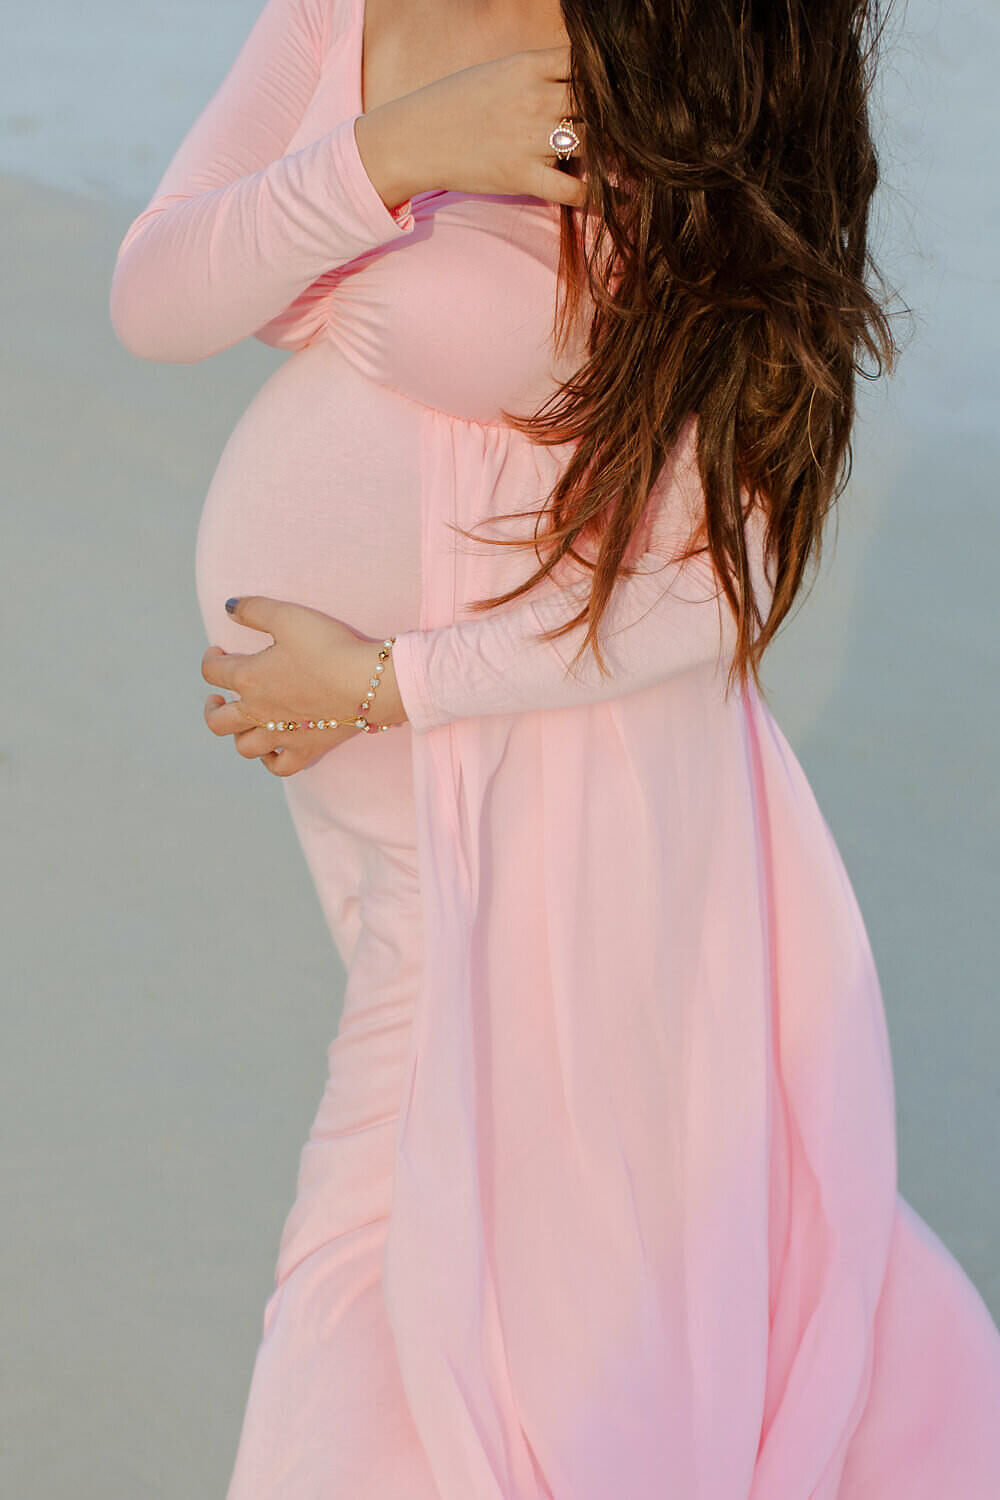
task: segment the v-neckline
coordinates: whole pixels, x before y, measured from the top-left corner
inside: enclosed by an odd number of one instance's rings
[[[364,85],[364,38],[367,4],[367,0],[354,0],[354,42],[352,76],[353,104],[353,116],[365,114]],[[411,195],[410,203],[420,199],[449,195],[457,198],[502,197],[509,195],[476,194],[460,192],[445,188],[429,188]],[[517,195],[513,202],[522,198],[529,202],[545,203],[546,200],[537,199],[532,195]]]
[[[353,75],[354,111],[355,115],[365,114],[364,87],[364,36],[366,16],[366,0],[355,0],[355,65]]]
[[[354,0],[354,44],[352,76],[353,100],[353,115],[365,114],[364,85],[364,36],[367,4],[365,0]],[[410,202],[426,198],[440,196],[452,191],[444,188],[432,188],[419,191],[411,195]]]

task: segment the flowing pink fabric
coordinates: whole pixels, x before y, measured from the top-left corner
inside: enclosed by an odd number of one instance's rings
[[[215,479],[200,534],[200,594],[211,638],[236,651],[261,645],[220,611],[225,584],[327,606],[374,634],[398,628],[395,665],[408,711],[416,858],[412,869],[380,829],[377,856],[393,873],[376,881],[364,839],[324,844],[329,825],[369,806],[366,774],[391,747],[352,742],[288,786],[293,811],[350,972],[345,1031],[287,1228],[232,1496],[239,1500],[610,1500],[995,1500],[1000,1493],[1000,1336],[978,1292],[944,1245],[898,1193],[893,1083],[882,997],[864,925],[835,843],[788,743],[756,691],[723,696],[728,625],[703,562],[675,567],[670,546],[698,506],[689,430],[667,469],[609,621],[610,682],[586,662],[568,674],[576,639],[538,641],[584,583],[566,573],[513,607],[474,617],[467,605],[523,579],[525,553],[461,541],[453,530],[543,500],[567,454],[533,447],[501,420],[501,409],[531,409],[561,374],[544,339],[551,320],[559,224],[550,204],[430,191],[389,211],[364,173],[352,128],[360,102],[361,0],[268,0],[240,55],[124,239],[112,287],[112,316],[123,343],[147,359],[199,360],[252,334],[294,352],[245,416]],[[349,1110],[351,1041],[361,1036],[366,985],[389,993],[382,931],[404,932],[394,1005],[416,996],[405,1056],[386,1057],[370,1129],[390,1121],[376,1157]],[[333,1485],[323,1423],[345,1448],[352,1376],[378,1393],[365,1418],[380,1457]],[[325,1301],[350,1232],[380,1269],[343,1324]],[[419,598],[386,617],[413,581],[401,531],[373,535],[386,496],[418,508]],[[345,566],[334,537],[351,494],[355,536],[383,549],[370,583]],[[755,522],[750,521],[755,584],[766,592]],[[405,887],[406,920],[386,913]]]
[[[680,1494],[695,1500],[938,1500],[948,1492],[985,1500],[1000,1493],[1000,1337],[980,1297],[945,1247],[897,1192],[893,1081],[880,988],[862,920],[835,844],[789,745],[757,694],[724,700],[712,665],[700,665],[617,699],[525,714],[469,717],[426,730],[414,743],[427,957],[397,1154],[386,1291],[410,1402],[444,1495],[579,1500]],[[446,420],[427,424],[422,490],[428,540],[451,515],[470,525],[511,465],[513,443],[492,436],[457,461]],[[423,623],[431,633],[451,618],[455,600],[498,590],[498,561],[427,546]]]

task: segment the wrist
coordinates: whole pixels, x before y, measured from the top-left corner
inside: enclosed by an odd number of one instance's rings
[[[359,154],[366,172],[386,206],[392,210],[419,192],[443,185],[434,179],[439,173],[433,160],[423,122],[423,113],[418,97],[419,91],[388,102],[358,116],[355,122],[355,135]]]
[[[377,694],[374,716],[377,722],[397,725],[407,722],[408,717],[402,702],[391,654],[385,664],[385,668]]]
[[[379,662],[379,652],[388,636],[377,640],[359,641],[356,656],[357,663],[353,676],[358,685],[357,697],[354,701],[353,710],[355,714],[371,689],[372,678],[379,684],[364,713],[373,724],[399,725],[408,720],[398,687],[391,651],[385,661]],[[383,671],[376,670],[380,664]]]

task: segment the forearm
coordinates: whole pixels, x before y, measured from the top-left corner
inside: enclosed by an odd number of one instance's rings
[[[322,75],[329,12],[323,0],[268,0],[229,71],[177,149],[148,205],[127,229],[118,253],[110,290],[110,318],[120,342],[139,357],[177,363],[203,359],[259,331],[266,340],[295,348],[321,326],[339,266],[412,230],[409,193],[430,186],[426,134],[402,101],[339,124],[299,149],[289,151]],[[362,117],[366,156],[362,161],[355,128]],[[368,174],[368,162],[378,177],[377,187]]]
[[[690,572],[671,586],[655,576],[622,580],[600,626],[602,653],[609,674],[602,675],[591,648],[570,666],[586,630],[582,624],[549,642],[539,634],[573,616],[585,598],[583,591],[575,591],[427,631],[406,633],[398,637],[394,651],[397,690],[414,729],[420,732],[465,717],[513,713],[599,702],[645,688],[672,674],[718,658],[726,649],[725,615],[705,573],[695,578]]]
[[[171,362],[192,362],[227,348],[276,317],[323,272],[412,229],[414,223],[405,206],[394,217],[365,174],[358,157],[351,119],[314,143],[224,187],[190,197],[158,200],[134,223],[121,248],[112,283],[111,317],[120,341],[140,357]]]
[[[559,593],[429,630],[399,634],[394,648],[395,684],[403,710],[417,733],[466,717],[568,707],[605,701],[648,688],[683,672],[711,665],[728,672],[736,641],[736,619],[709,560],[702,555],[684,563],[666,562],[660,554],[644,553],[638,560],[639,572],[619,579],[599,628],[602,655],[609,672],[603,675],[590,647],[571,665],[587,629],[583,623],[549,642],[540,633],[573,617],[587,598],[589,579]],[[757,517],[747,528],[755,595],[763,616],[769,608],[770,588],[763,571],[763,528]]]
[[[361,167],[383,202],[401,222],[413,195],[436,184],[430,164],[431,152],[424,148],[422,133],[415,122],[409,99],[401,98],[355,119],[355,138]],[[320,333],[331,315],[331,305],[336,297],[340,277],[336,267],[326,269],[276,315],[253,331],[255,337],[271,346],[286,349],[301,349]]]
[[[429,88],[422,88],[357,116],[355,131],[359,155],[367,175],[384,202],[391,206],[404,203],[418,193],[446,185],[447,167],[441,157],[439,132],[435,131],[432,110],[433,96]]]

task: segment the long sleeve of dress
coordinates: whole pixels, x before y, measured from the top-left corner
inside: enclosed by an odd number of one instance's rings
[[[307,145],[286,154],[318,84],[327,38],[329,6],[322,0],[267,0],[228,73],[179,146],[147,207],[130,225],[119,250],[111,282],[110,319],[121,343],[140,358],[170,362],[197,362],[253,334],[279,347],[300,348],[321,325],[325,298],[333,292],[332,270],[415,227],[410,202],[387,208],[364,169],[354,134],[355,114]]]
[[[557,592],[436,628],[397,635],[392,655],[400,696],[413,730],[419,733],[461,718],[595,703],[647,688],[685,670],[715,661],[729,666],[736,637],[735,619],[707,553],[679,563],[674,557],[704,501],[693,457],[693,439],[681,445],[651,497],[652,522],[646,522],[645,549],[636,560],[637,572],[619,578],[600,626],[601,650],[611,674],[603,677],[590,649],[571,666],[586,631],[582,623],[553,641],[539,640],[538,634],[573,617],[585,601],[591,584],[588,576]],[[764,524],[761,512],[754,508],[744,527],[756,603],[766,618],[772,590],[764,565]]]

